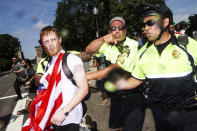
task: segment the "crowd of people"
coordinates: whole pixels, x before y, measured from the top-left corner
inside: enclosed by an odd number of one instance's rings
[[[87,108],[84,102],[89,91],[88,85],[88,81],[94,79],[98,80],[96,87],[102,91],[105,101],[110,99],[110,104],[109,127],[121,131],[142,131],[145,115],[146,107],[151,108],[155,122],[155,127],[157,131],[197,131],[197,110],[195,107],[197,101],[195,99],[197,92],[197,71],[196,67],[197,61],[197,41],[191,38],[186,35],[182,36],[185,32],[181,31],[180,25],[173,26],[173,15],[170,9],[164,4],[148,4],[143,6],[141,13],[143,26],[141,35],[135,32],[132,39],[127,36],[127,25],[125,21],[122,17],[118,16],[113,17],[109,22],[108,34],[96,39],[89,43],[85,50],[88,53],[94,54],[98,57],[102,58],[100,63],[104,64],[97,71],[89,73],[84,70],[83,63],[80,57],[64,51],[61,47],[62,39],[55,27],[51,26],[47,26],[42,29],[40,33],[40,38],[42,45],[48,56],[44,58],[38,63],[36,72],[33,68],[29,59],[18,63],[16,57],[12,58],[13,63],[11,71],[17,75],[16,80],[14,84],[14,88],[18,96],[16,100],[22,99],[20,87],[23,84],[29,88],[29,92],[25,108],[17,112],[20,115],[30,112],[30,116],[23,126],[22,131],[38,130],[75,131],[79,131],[82,120],[86,115]],[[111,83],[113,90],[107,87]]]

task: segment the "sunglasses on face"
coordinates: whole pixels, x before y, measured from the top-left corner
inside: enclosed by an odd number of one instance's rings
[[[117,26],[111,26],[113,27],[109,27],[110,32],[111,31],[115,31],[118,27],[118,30],[124,30],[125,28],[125,26],[121,26],[115,27]]]
[[[147,25],[148,26],[152,26],[157,22],[153,20],[148,20],[148,21],[143,23],[143,28],[147,27],[145,26]]]

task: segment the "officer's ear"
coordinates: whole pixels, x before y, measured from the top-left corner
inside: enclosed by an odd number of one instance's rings
[[[163,21],[163,28],[166,28],[169,24],[169,18],[164,18]]]

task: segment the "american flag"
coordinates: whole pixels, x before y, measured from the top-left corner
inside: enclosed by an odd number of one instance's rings
[[[29,110],[30,114],[30,116],[25,123],[22,129],[22,131],[44,131],[42,130],[48,131],[53,130],[53,129],[50,122],[53,115],[61,106],[63,102],[62,92],[61,90],[61,86],[59,83],[61,80],[61,75],[60,64],[63,57],[64,53],[60,53],[60,54],[56,61],[51,74],[49,72],[44,79],[45,83],[44,86],[47,87],[46,90],[41,90],[34,100],[33,100]]]

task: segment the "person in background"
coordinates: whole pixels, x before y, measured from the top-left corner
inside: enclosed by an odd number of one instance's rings
[[[137,32],[132,32],[132,39],[137,41],[140,37],[140,34]]]
[[[28,86],[29,91],[26,102],[25,108],[17,112],[18,116],[19,115],[27,114],[29,111],[28,112],[29,108],[29,107],[31,103],[35,97],[36,96],[37,86],[35,84],[35,75],[36,71],[33,69],[33,65],[32,65],[30,60],[28,58],[27,60],[26,58],[25,63],[27,69],[26,74],[27,75],[25,79],[24,80],[25,86]]]
[[[15,74],[16,75],[16,79],[14,83],[14,88],[17,95],[17,98],[14,100],[18,100],[22,99],[22,97],[20,87],[22,86],[23,82],[22,82],[23,80],[26,76],[24,68],[21,64],[22,63],[18,62],[16,57],[14,56],[12,59],[13,64],[12,65],[12,70],[11,68],[10,72]]]
[[[51,57],[49,56],[47,56],[43,58],[38,62],[36,70],[35,79],[35,83],[38,88],[37,89],[37,93],[39,93],[43,86],[40,82],[41,77],[44,75],[46,68],[47,64],[51,61]]]
[[[196,41],[197,39],[197,31],[192,31],[192,39],[193,37]]]
[[[175,25],[175,34],[182,35],[180,34],[184,34],[180,31],[182,31],[182,28],[180,24],[179,23]]]
[[[132,38],[138,42],[139,43],[138,48],[139,50],[147,41],[147,37],[146,39],[144,28],[142,28],[142,33],[140,34],[137,32],[133,32],[132,34]]]
[[[97,80],[96,81],[96,88],[100,90],[102,92],[101,95],[101,96],[103,100],[100,104],[101,105],[106,105],[110,103],[110,100],[107,92],[104,88],[104,84],[106,80],[105,78]],[[95,54],[95,55],[97,58],[98,63],[98,67],[97,70],[101,70],[106,67],[110,65],[111,64],[110,62],[106,60],[106,58],[104,54]]]

